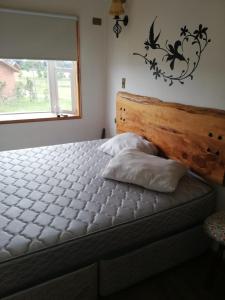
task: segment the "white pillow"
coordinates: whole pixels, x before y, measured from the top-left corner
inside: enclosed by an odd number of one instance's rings
[[[112,156],[113,156],[117,155],[120,151],[126,148],[130,148],[137,149],[146,153],[154,155],[157,155],[158,151],[156,147],[150,142],[146,140],[142,137],[134,133],[128,132],[126,133],[120,134],[110,139],[99,147],[98,149]]]
[[[186,167],[176,161],[162,158],[144,153],[134,149],[123,149],[118,155],[111,159],[109,163],[103,172],[102,177],[115,180],[134,184],[139,185],[147,189],[153,190],[161,192],[171,192],[175,191],[178,183],[181,178],[187,171]]]

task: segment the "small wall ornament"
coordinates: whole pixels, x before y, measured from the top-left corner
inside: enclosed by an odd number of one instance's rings
[[[208,37],[207,32],[208,28],[200,24],[197,29],[192,32],[188,29],[186,25],[180,29],[180,39],[176,40],[173,44],[166,41],[165,45],[164,47],[159,44],[159,38],[161,34],[161,30],[156,36],[154,28],[156,19],[156,17],[150,28],[149,37],[144,43],[147,54],[133,53],[133,55],[139,56],[144,60],[146,64],[153,73],[153,75],[156,79],[160,78],[169,83],[169,86],[173,86],[174,82],[179,82],[180,84],[184,84],[184,80],[189,78],[189,79],[193,80],[193,75],[195,71],[199,65],[201,58],[202,54],[207,46],[211,41]],[[156,58],[152,58],[153,51],[161,51],[163,55],[162,60],[164,62],[169,63],[170,73],[163,70]],[[185,46],[193,47],[194,54],[192,58],[186,55],[185,54]],[[178,62],[182,63],[181,70],[175,73],[175,67]]]

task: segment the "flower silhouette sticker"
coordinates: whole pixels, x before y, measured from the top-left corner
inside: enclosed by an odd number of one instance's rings
[[[149,66],[149,70],[153,72],[153,75],[155,79],[161,78],[171,86],[176,82],[183,84],[185,79],[193,79],[193,74],[199,65],[202,54],[207,46],[211,41],[208,37],[207,33],[208,29],[201,24],[194,31],[190,31],[186,25],[180,28],[180,38],[173,43],[166,42],[164,47],[160,45],[159,40],[161,35],[161,31],[155,34],[155,27],[156,17],[150,27],[148,39],[144,43],[146,54],[134,53],[133,54],[140,57],[144,59],[145,64]],[[165,62],[169,64],[169,69],[173,72],[168,73],[168,67],[165,67],[166,71],[162,69],[160,60],[155,58],[151,58],[155,50],[162,53],[162,62],[166,61]],[[193,57],[190,57],[185,54],[185,48],[188,46],[193,48]],[[177,71],[175,66],[181,66],[182,64],[182,69]]]

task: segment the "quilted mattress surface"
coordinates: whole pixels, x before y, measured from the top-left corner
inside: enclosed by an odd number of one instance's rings
[[[131,245],[137,245],[144,241],[149,241],[186,228],[201,222],[213,210],[215,199],[214,191],[206,184],[189,175],[185,176],[180,182],[177,190],[173,193],[168,194],[150,191],[133,185],[103,179],[100,173],[110,160],[110,156],[100,152],[97,148],[104,140],[92,141],[4,152],[0,152],[0,278],[0,296],[2,291],[7,290],[10,281],[17,280],[11,285],[17,287],[22,279],[25,286],[29,280],[34,280],[33,270],[35,268],[37,280],[41,280],[54,274],[61,274],[64,270],[68,271],[73,267],[83,265],[99,258],[99,256],[129,248]],[[17,270],[23,274],[22,278],[17,274]]]

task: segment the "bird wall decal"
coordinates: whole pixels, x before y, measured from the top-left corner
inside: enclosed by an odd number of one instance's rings
[[[156,17],[150,26],[149,35],[148,39],[144,42],[146,54],[134,53],[133,54],[142,58],[149,67],[150,71],[153,71],[153,75],[155,79],[162,78],[165,82],[169,82],[169,86],[172,86],[174,82],[178,82],[184,84],[184,79],[193,79],[193,74],[199,65],[201,58],[201,56],[207,46],[211,41],[208,37],[207,32],[208,28],[200,24],[197,29],[192,32],[188,29],[186,25],[180,29],[180,39],[177,39],[174,43],[170,43],[166,42],[164,47],[160,46],[159,39],[161,35],[161,30],[156,36],[155,31],[155,24],[157,17]],[[183,63],[182,68],[178,73],[168,73],[168,71],[164,71],[161,66],[161,62],[155,58],[151,59],[149,55],[152,55],[153,51],[162,51],[162,62],[165,60],[169,65],[171,71],[175,71],[176,62]],[[185,44],[191,46],[193,50],[193,55],[191,58],[185,54]]]

